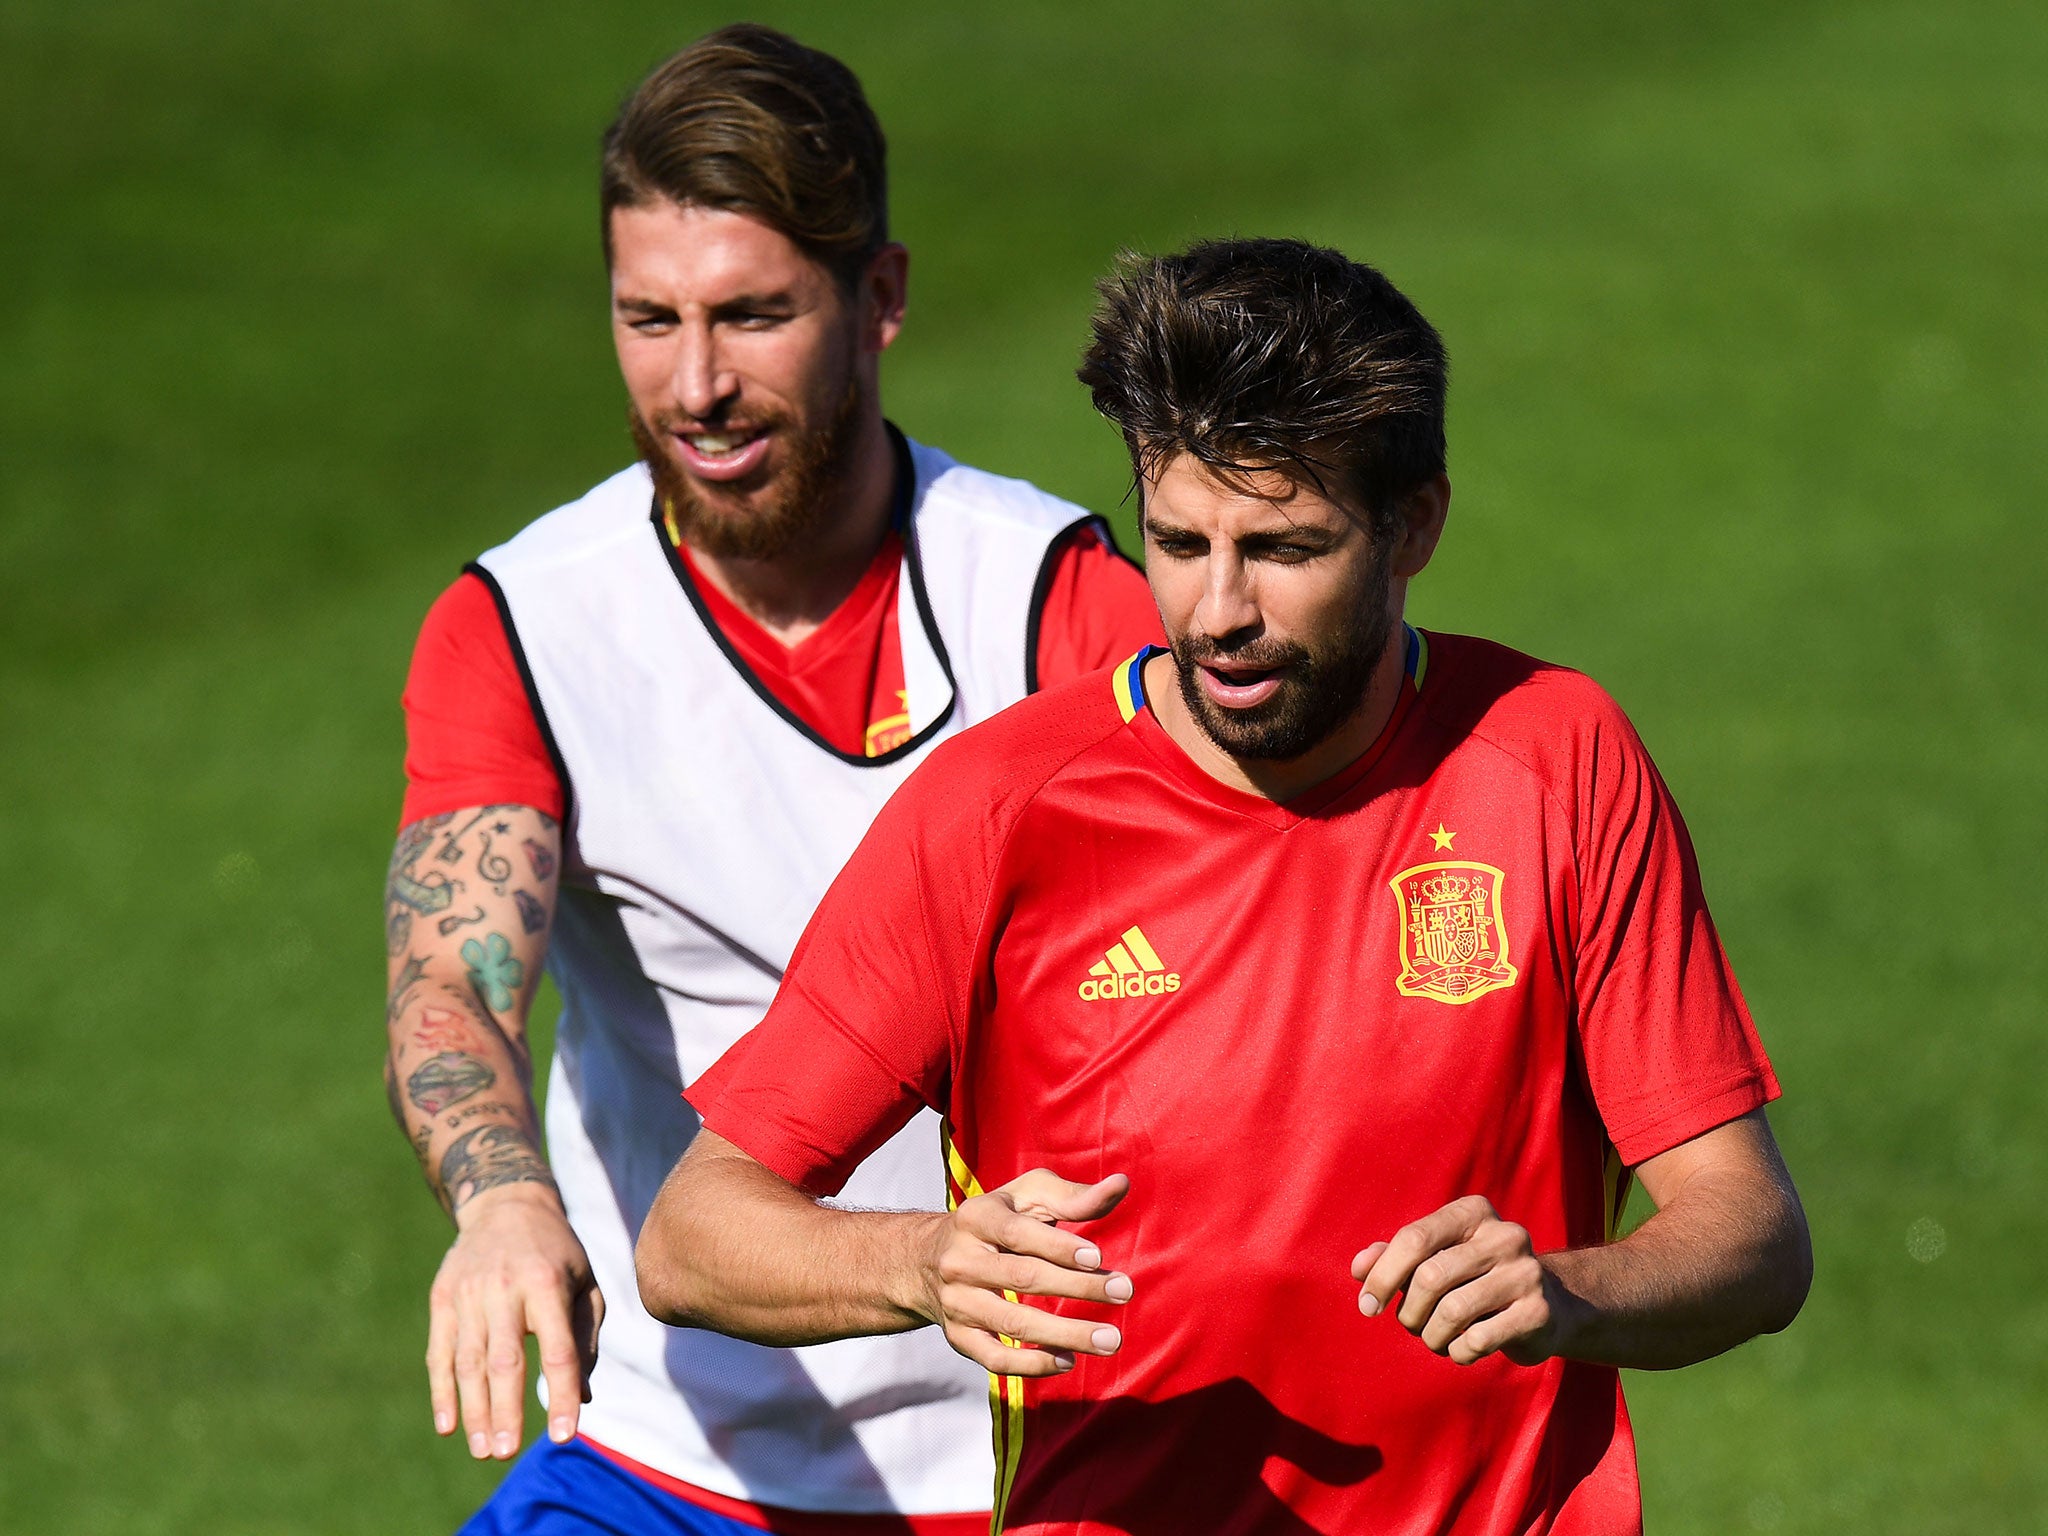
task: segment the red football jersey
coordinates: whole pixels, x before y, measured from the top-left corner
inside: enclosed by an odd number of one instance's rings
[[[947,1114],[955,1186],[970,1194],[1042,1165],[1079,1182],[1127,1172],[1131,1194],[1087,1233],[1136,1289],[1123,1308],[1026,1299],[1123,1328],[1123,1349],[1058,1377],[996,1380],[998,1503],[1007,1530],[1047,1533],[1625,1533],[1641,1527],[1637,1469],[1617,1371],[1578,1362],[1451,1364],[1384,1316],[1362,1318],[1347,1266],[1357,1250],[1455,1198],[1476,1192],[1529,1229],[1539,1251],[1606,1241],[1620,1200],[1620,1171],[1769,1101],[1778,1088],[1707,912],[1687,834],[1666,789],[1621,710],[1588,679],[1476,639],[1408,633],[1409,685],[1375,746],[1333,779],[1282,805],[1218,784],[1184,754],[1144,705],[1144,658],[1028,700],[940,747],[890,803],[815,915],[768,1017],[688,1093],[707,1124],[788,1179],[824,1195],[922,1103]]]

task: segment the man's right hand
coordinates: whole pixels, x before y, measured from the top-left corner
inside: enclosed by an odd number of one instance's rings
[[[526,1381],[525,1336],[535,1335],[547,1390],[550,1439],[564,1443],[575,1434],[580,1404],[589,1400],[588,1376],[594,1365],[604,1303],[583,1248],[570,1227],[551,1186],[519,1182],[479,1192],[460,1207],[457,1233],[431,1288],[427,1364],[436,1432],[451,1434],[459,1414],[473,1457],[507,1459],[517,1450],[522,1436]]]
[[[996,1375],[1045,1376],[1072,1369],[1074,1354],[1111,1355],[1122,1345],[1120,1329],[1027,1306],[1015,1298],[1033,1294],[1121,1306],[1133,1295],[1130,1277],[1104,1267],[1097,1245],[1053,1223],[1089,1221],[1110,1213],[1129,1191],[1129,1180],[1119,1173],[1090,1186],[1073,1183],[1042,1169],[1032,1171],[991,1192],[970,1199],[934,1224],[924,1271],[925,1292],[915,1310],[939,1325],[954,1350]]]

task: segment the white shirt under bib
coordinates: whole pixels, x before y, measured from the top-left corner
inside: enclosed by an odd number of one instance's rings
[[[987,1509],[993,1482],[985,1374],[951,1351],[936,1328],[782,1351],[658,1323],[638,1303],[632,1246],[660,1184],[698,1127],[681,1091],[763,1016],[807,919],[883,804],[935,741],[996,712],[1027,693],[1041,580],[1061,534],[1088,515],[1021,482],[981,473],[898,437],[899,511],[906,545],[898,612],[912,739],[880,759],[841,754],[804,728],[743,668],[709,621],[655,514],[649,475],[638,464],[536,522],[477,562],[496,595],[568,794],[561,887],[547,965],[564,999],[545,1110],[549,1151],[572,1224],[586,1247],[608,1307],[583,1428],[597,1442],[660,1471],[731,1498],[816,1512],[924,1514]],[[926,1111],[858,1170],[840,1198],[865,1208],[944,1208],[939,1121]]]

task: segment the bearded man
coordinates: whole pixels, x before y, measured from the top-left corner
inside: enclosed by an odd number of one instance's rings
[[[935,1326],[997,1380],[999,1530],[1077,1536],[1401,1531],[1416,1536],[1619,1536],[1642,1526],[1634,1449],[1616,1368],[1681,1366],[1790,1323],[1811,1277],[1805,1221],[1761,1110],[1779,1089],[1709,918],[1680,816],[1622,711],[1587,678],[1488,642],[1407,626],[1404,595],[1433,554],[1447,514],[1443,344],[1415,307],[1375,270],[1295,241],[1222,241],[1130,266],[1107,284],[1081,377],[1128,444],[1142,499],[1148,578],[1172,646],[1037,697],[945,745],[890,804],[819,908],[766,1020],[689,1090],[705,1129],[664,1189],[639,1239],[639,1287],[654,1316],[784,1345]],[[943,1110],[956,1209],[945,1215],[840,1210],[822,1203],[906,1117]],[[1658,1210],[1626,1238],[1615,1227],[1631,1174]]]
[[[642,83],[605,136],[600,187],[613,331],[641,461],[482,556],[432,607],[406,684],[408,790],[387,893],[389,1095],[457,1232],[431,1289],[427,1366],[436,1431],[463,1429],[472,1456],[510,1458],[522,1440],[527,1334],[538,1337],[549,1429],[467,1529],[480,1532],[795,1531],[965,1536],[985,1530],[992,1477],[983,1378],[935,1337],[853,1341],[786,1351],[663,1326],[641,1309],[631,1277],[633,1240],[661,1182],[698,1128],[681,1090],[760,1018],[811,910],[890,794],[936,743],[1045,685],[1103,667],[1159,631],[1142,577],[1083,510],[906,439],[882,415],[878,361],[903,324],[908,256],[888,238],[883,133],[845,65],[762,26],[731,26],[685,49]],[[878,1153],[848,1193],[872,1205],[943,1207],[935,1115]],[[563,996],[541,1148],[525,1041],[527,1014],[544,962]]]

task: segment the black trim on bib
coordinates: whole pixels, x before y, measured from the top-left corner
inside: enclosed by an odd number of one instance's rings
[[[573,785],[566,762],[552,729],[515,623],[507,597],[493,574],[479,562],[471,561],[462,570],[480,579],[491,595],[537,725],[561,786],[563,797],[561,825],[566,833],[574,804]]]
[[[1142,572],[1142,567],[1123,554],[1106,519],[1094,514],[1088,514],[1061,529],[1048,545],[1035,580],[1029,601],[1025,642],[1025,692],[1027,696],[1040,691],[1038,654],[1042,628],[1042,611],[1060,559],[1079,531],[1093,528],[1113,554]]]
[[[895,479],[890,524],[903,537],[905,565],[916,610],[949,689],[948,705],[922,730],[892,750],[874,757],[845,752],[828,742],[779,699],[752,670],[712,618],[681,555],[667,534],[658,495],[653,499],[650,522],[664,556],[697,617],[727,659],[755,694],[792,728],[824,752],[854,767],[882,767],[898,762],[930,741],[958,708],[959,687],[927,596],[913,512],[916,498],[916,472],[908,441],[893,423],[884,422],[894,451]]]

